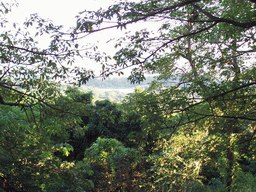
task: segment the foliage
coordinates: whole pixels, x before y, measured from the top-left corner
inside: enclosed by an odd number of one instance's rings
[[[2,189],[14,191],[81,191],[86,190],[107,191],[255,191],[255,151],[256,147],[255,132],[256,97],[255,86],[256,82],[255,55],[255,28],[256,24],[255,1],[221,0],[217,1],[183,0],[185,1],[145,0],[140,2],[120,2],[111,6],[105,10],[79,12],[76,25],[71,32],[62,32],[62,26],[56,26],[34,14],[24,23],[25,32],[15,26],[13,31],[5,31],[6,21],[1,22],[1,31],[0,55],[0,125],[1,133],[0,152]],[[121,75],[124,68],[133,67],[129,80],[133,83],[139,83],[146,79],[144,74],[148,72],[159,75],[146,91],[138,90],[126,97],[120,107],[108,100],[92,102],[92,93],[83,93],[75,88],[67,88],[65,96],[61,95],[56,81],[73,79],[78,80],[77,84],[85,83],[94,75],[92,71],[78,68],[71,69],[68,65],[73,64],[75,55],[92,57],[103,65],[101,75],[105,78],[114,73]],[[159,27],[151,32],[146,29],[138,30],[134,34],[128,33],[116,40],[116,54],[112,56],[97,52],[96,47],[92,52],[79,46],[78,40],[98,31],[117,28],[124,30],[131,24],[139,24],[143,22],[156,22]],[[36,36],[50,34],[49,48],[45,49],[37,48]],[[9,12],[8,5],[1,3],[1,18]],[[58,151],[69,157],[69,162],[63,161],[56,156]],[[34,36],[27,32],[34,27],[37,31]],[[28,177],[35,182],[28,184]]]
[[[53,82],[58,83],[62,81],[69,83],[79,83],[86,82],[92,76],[94,76],[92,71],[77,67],[72,68],[70,67],[74,62],[75,56],[79,55],[79,49],[85,49],[85,47],[78,47],[78,44],[74,41],[67,41],[65,38],[71,34],[63,32],[63,26],[55,26],[50,20],[41,18],[37,14],[33,14],[21,25],[16,23],[12,24],[7,21],[6,16],[11,10],[12,6],[18,5],[15,1],[8,2],[10,3],[1,2],[0,9],[1,24],[0,26],[2,30],[0,36],[1,39],[0,48],[1,53],[0,58],[0,103],[4,105],[17,106],[32,106],[38,103],[46,105],[55,105],[50,100],[58,94],[58,89],[51,86]],[[47,48],[39,48],[39,42],[41,38],[48,39],[44,42],[49,44]]]
[[[0,124],[1,132],[0,155],[1,167],[0,171],[2,184],[1,188],[10,191],[39,191],[60,190],[63,185],[68,185],[75,186],[72,180],[66,181],[66,178],[72,177],[75,181],[74,174],[70,174],[68,170],[75,164],[64,163],[54,156],[54,152],[61,151],[65,155],[69,155],[69,151],[73,148],[66,143],[61,144],[51,139],[52,135],[56,134],[61,137],[67,137],[66,132],[60,130],[65,126],[66,122],[59,119],[53,118],[48,116],[48,118],[43,120],[38,118],[38,113],[41,112],[37,109],[30,110],[33,112],[21,110],[17,107],[1,106],[0,111]],[[36,119],[36,122],[30,122],[29,120],[31,116]]]
[[[65,99],[72,99],[72,108],[69,109],[75,108],[78,115],[79,115],[80,121],[78,119],[79,126],[72,125],[66,129],[70,134],[68,143],[73,146],[74,150],[69,156],[63,156],[60,158],[70,161],[75,160],[79,160],[79,161],[83,159],[85,150],[91,146],[95,142],[98,137],[113,138],[123,142],[128,146],[133,146],[135,142],[129,141],[128,135],[132,132],[140,132],[140,122],[132,122],[133,120],[129,118],[123,119],[122,116],[122,110],[118,109],[118,105],[116,103],[112,103],[108,100],[96,101],[93,105],[92,100],[92,92],[86,93],[81,92],[78,88],[74,88],[68,87],[65,92],[67,95]],[[66,110],[68,109],[68,105],[66,105]],[[62,142],[66,141],[64,139]]]
[[[140,115],[143,128],[144,140],[144,147],[147,136],[151,138],[150,153],[161,156],[161,151],[155,150],[162,147],[159,142],[166,140],[179,143],[179,137],[183,135],[182,131],[192,135],[194,131],[205,135],[205,143],[198,144],[202,149],[203,157],[194,159],[191,155],[186,156],[192,149],[186,148],[197,144],[196,135],[180,153],[187,157],[181,162],[185,165],[178,168],[179,174],[187,173],[187,178],[192,178],[193,183],[206,185],[214,180],[220,182],[220,188],[230,191],[238,189],[240,169],[249,169],[247,164],[254,164],[255,128],[255,75],[255,63],[252,59],[255,55],[255,1],[240,1],[232,0],[210,1],[188,0],[190,1],[142,1],[137,3],[131,2],[121,2],[111,6],[106,10],[100,9],[94,12],[85,11],[80,14],[77,21],[78,25],[74,32],[78,37],[88,32],[81,27],[90,21],[91,25],[97,28],[111,20],[117,22],[104,28],[125,28],[134,23],[139,23],[143,21],[157,22],[160,26],[157,32],[151,32],[145,29],[138,31],[133,34],[127,33],[116,42],[117,51],[112,60],[113,64],[103,63],[103,73],[106,77],[114,73],[118,73],[123,69],[133,65],[132,73],[129,79],[134,83],[143,81],[145,72],[158,73],[159,77],[152,84],[148,91],[140,93],[136,93],[127,100],[129,111],[133,110]],[[164,179],[164,174],[160,175],[156,182],[161,181],[169,183],[172,190],[189,190],[190,179],[180,180],[181,177]],[[195,179],[193,171],[186,172],[188,162],[200,160],[202,164],[202,169],[200,173],[206,180]],[[171,162],[178,162],[179,155],[169,157]],[[175,84],[164,84],[165,80],[179,82]],[[167,172],[172,173],[176,170],[172,167],[167,167]],[[159,171],[161,170],[153,156],[153,162]],[[218,162],[218,167],[211,163]],[[175,185],[170,185],[174,178]],[[178,183],[182,180],[186,183]]]
[[[95,188],[100,191],[136,191],[141,190],[145,181],[146,177],[143,159],[138,150],[130,148],[125,148],[124,145],[115,139],[110,139],[98,138],[96,142],[92,146],[86,150],[85,155],[84,161],[90,165],[94,169],[94,174],[92,178],[92,182],[94,180]]]
[[[193,188],[194,191],[207,191],[207,188],[200,184],[202,177],[200,175],[200,171],[202,164],[202,160],[206,158],[202,153],[203,143],[206,136],[205,132],[196,132],[192,135],[186,134],[181,131],[171,139],[169,140],[162,140],[158,145],[158,153],[155,153],[155,155],[149,156],[154,165],[152,169],[154,173],[154,181],[155,189],[160,191],[162,190],[167,191],[171,191],[175,190],[179,191],[188,191]]]

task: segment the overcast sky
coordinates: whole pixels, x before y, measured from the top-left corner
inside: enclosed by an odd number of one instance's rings
[[[55,25],[63,25],[68,30],[71,26],[75,26],[76,22],[75,16],[80,12],[86,10],[95,11],[101,8],[107,8],[111,5],[115,3],[115,0],[15,0],[19,3],[18,7],[13,7],[11,12],[7,14],[8,21],[11,23],[14,22],[22,24],[26,19],[30,17],[31,14],[37,13],[41,18],[48,19],[52,20]],[[110,50],[105,43],[111,36],[115,36],[113,31],[109,32],[105,31],[105,32],[98,33],[90,35],[90,38],[83,40],[86,44],[87,42],[92,43],[96,43],[99,41],[101,44],[101,50]],[[102,67],[94,62],[89,60],[85,60],[77,59],[75,65],[81,66],[92,69],[98,72]],[[47,47],[48,45],[47,41],[42,40],[40,44],[42,47],[44,42]],[[3,0],[3,2],[9,2],[12,0]],[[116,30],[116,34],[118,33]]]
[[[100,8],[107,8],[111,5],[121,1],[118,0],[57,0],[15,0],[19,3],[18,7],[14,7],[11,13],[8,14],[8,20],[14,22],[22,23],[32,14],[37,13],[41,18],[48,19],[52,20],[55,25],[63,25],[67,29],[70,27],[75,25],[76,21],[75,16],[80,12],[85,10],[92,11],[98,10]],[[105,31],[90,35],[85,41],[92,43],[99,41],[101,50],[105,51],[109,54],[118,51],[112,48],[114,44],[108,46],[105,42],[114,37],[116,38],[121,36],[124,32],[116,29],[111,30]],[[96,64],[92,61],[78,59],[75,64],[81,66],[92,69],[98,72],[101,68],[101,66]],[[134,31],[136,27],[132,27],[128,26],[129,31],[131,29]],[[139,0],[126,0],[129,1],[141,1]],[[4,0],[5,2],[9,2],[11,0]],[[129,75],[127,71],[126,75]],[[147,25],[144,26],[147,28]],[[142,26],[140,23],[140,27]],[[127,1],[123,0],[122,1]]]
[[[86,10],[97,10],[101,7],[106,8],[115,2],[113,1],[115,0],[18,0],[16,1],[20,4],[17,8],[13,8],[13,10],[11,14],[14,19],[19,20],[24,20],[27,16],[28,18],[30,14],[37,13],[43,18],[49,18],[55,22],[53,23],[65,25],[71,22],[75,21],[75,16],[80,12]]]

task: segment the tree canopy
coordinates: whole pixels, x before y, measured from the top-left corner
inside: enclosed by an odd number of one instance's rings
[[[101,191],[105,190],[114,191],[255,191],[256,171],[255,167],[256,99],[256,66],[254,61],[256,48],[255,34],[256,18],[256,1],[224,0],[144,0],[139,2],[120,1],[106,9],[100,9],[96,11],[84,11],[78,14],[75,26],[68,31],[63,31],[63,26],[56,26],[48,20],[40,18],[35,14],[24,23],[24,29],[13,24],[13,30],[6,29],[7,22],[4,17],[10,10],[10,4],[1,3],[2,29],[0,47],[0,127],[1,131],[0,156],[0,176],[3,184],[2,189],[13,191],[46,191],[60,189],[68,191],[90,190]],[[147,90],[137,89],[125,98],[121,104],[117,105],[107,101],[97,101],[93,105],[91,93],[81,93],[78,89],[69,87],[64,95],[58,88],[60,82],[65,81],[80,85],[95,77],[94,72],[90,70],[76,67],[72,68],[76,56],[92,58],[102,64],[101,77],[105,78],[114,74],[122,75],[124,69],[131,67],[132,71],[128,79],[133,83],[139,83],[143,81],[147,72],[157,75]],[[112,56],[100,51],[95,47],[81,45],[81,40],[89,38],[91,34],[111,30],[124,30],[123,36],[115,40],[116,53]],[[44,35],[50,38],[49,47],[43,49],[38,46],[36,38]],[[134,33],[128,31],[132,26],[148,23],[149,28],[139,29]],[[65,156],[79,154],[79,158],[60,158],[59,151]],[[36,181],[32,186],[24,180],[24,175]],[[65,180],[70,177],[72,181],[65,185]],[[107,182],[101,182],[104,177]]]
[[[129,29],[129,25],[136,23],[148,22],[150,26],[156,22],[161,25],[157,31],[151,31],[143,29],[132,34],[127,34],[116,41],[117,51],[110,61],[103,65],[104,70],[102,74],[106,77],[114,73],[118,73],[128,67],[134,67],[129,78],[134,84],[143,81],[145,72],[151,72],[159,75],[147,93],[137,95],[135,104],[143,118],[143,123],[148,134],[153,135],[154,141],[165,138],[171,138],[184,128],[189,134],[202,129],[209,134],[204,138],[218,137],[221,141],[217,144],[222,146],[222,150],[226,148],[225,156],[227,163],[225,167],[225,180],[227,189],[231,189],[234,182],[234,172],[237,162],[242,159],[253,158],[252,148],[255,131],[255,96],[256,72],[254,59],[255,55],[255,2],[251,1],[222,0],[216,1],[185,0],[181,1],[157,1],[151,0],[138,2],[121,2],[111,6],[107,10],[100,9],[94,12],[84,11],[79,15],[74,33],[77,38],[87,33],[91,33],[112,28]],[[179,83],[173,86],[162,83],[178,79]],[[202,166],[206,166],[207,162],[201,158]],[[115,24],[102,27],[104,23],[114,23]],[[222,158],[219,153],[214,159]],[[239,143],[247,143],[245,148]],[[92,26],[92,30],[90,30],[85,26]]]

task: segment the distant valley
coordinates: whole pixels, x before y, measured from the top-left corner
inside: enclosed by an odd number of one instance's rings
[[[148,88],[150,82],[154,81],[154,77],[146,77],[146,80],[139,84],[131,84],[131,82],[127,80],[127,77],[121,77],[117,78],[109,78],[105,80],[99,79],[92,79],[85,85],[81,85],[80,90],[84,92],[92,91],[96,100],[99,100],[108,99],[112,101],[121,102],[126,95],[130,93],[134,92],[135,88],[138,87],[144,89]]]

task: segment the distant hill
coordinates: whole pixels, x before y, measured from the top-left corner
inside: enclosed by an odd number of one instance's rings
[[[147,79],[145,80],[139,84],[131,84],[130,80],[129,82],[127,78],[128,77],[120,77],[108,78],[104,80],[100,79],[93,79],[89,80],[86,85],[83,86],[90,87],[95,87],[101,89],[129,89],[137,87],[144,88],[148,87],[148,83],[149,83],[154,80],[154,77],[150,76],[145,78]]]
[[[144,81],[139,84],[131,84],[130,80],[129,82],[127,78],[128,77],[117,77],[107,78],[106,80],[98,79],[92,79],[87,82],[87,84],[81,86],[79,89],[84,92],[89,92],[89,91],[93,92],[94,98],[96,100],[101,100],[108,99],[111,101],[121,102],[125,96],[129,93],[135,92],[134,91],[136,87],[138,87],[144,89],[148,88],[149,87],[149,83],[153,81],[155,77],[151,76],[148,76]],[[170,86],[176,84],[177,84],[178,80],[166,80],[162,83],[166,86]],[[60,90],[65,90],[67,85],[63,85]]]
[[[145,78],[147,79],[145,80],[139,84],[131,84],[130,80],[129,82],[127,78],[128,77],[116,77],[108,78],[104,80],[100,79],[92,79],[84,85],[82,85],[79,89],[84,92],[92,91],[94,96],[95,101],[96,100],[101,100],[108,99],[111,101],[121,102],[124,97],[125,96],[129,93],[133,92],[136,87],[140,87],[140,88],[144,89],[148,88],[150,82],[154,80],[154,77],[150,76]]]

